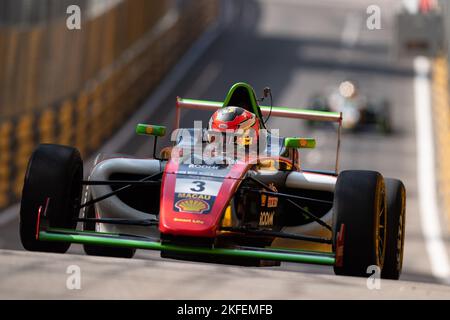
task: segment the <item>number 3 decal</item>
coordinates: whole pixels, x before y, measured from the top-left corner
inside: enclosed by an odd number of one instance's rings
[[[207,184],[203,181],[192,181],[193,184],[197,186],[194,188],[190,188],[191,191],[196,192],[201,192],[205,190],[205,184]]]
[[[179,178],[176,180],[175,193],[184,193],[191,194],[193,193],[213,196],[217,196],[222,185],[222,181],[210,180],[205,180],[196,177],[192,179],[190,178]]]

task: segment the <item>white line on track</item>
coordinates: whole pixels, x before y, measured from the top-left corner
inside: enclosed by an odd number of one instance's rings
[[[421,220],[421,225],[433,275],[442,282],[450,284],[450,271],[449,262],[445,245],[443,241],[439,218],[439,213],[437,201],[435,168],[434,147],[432,120],[430,73],[430,63],[428,59],[424,57],[417,57],[414,61],[415,76],[414,83],[416,128],[417,154],[417,171],[419,203],[419,208]]]

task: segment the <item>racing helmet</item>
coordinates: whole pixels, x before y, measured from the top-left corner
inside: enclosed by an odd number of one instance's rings
[[[251,144],[256,143],[258,139],[260,126],[256,115],[243,108],[235,106],[227,106],[216,111],[209,120],[209,131],[220,132],[224,138],[223,143],[232,143],[244,146],[247,146]],[[214,135],[208,135],[209,142],[213,142],[214,138]]]

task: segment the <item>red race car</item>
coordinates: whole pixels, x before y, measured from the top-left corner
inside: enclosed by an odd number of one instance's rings
[[[23,191],[20,214],[20,238],[26,250],[64,253],[72,243],[83,243],[86,254],[132,258],[136,249],[160,250],[162,257],[244,265],[277,265],[282,261],[318,264],[333,266],[336,274],[360,276],[367,276],[368,268],[379,267],[383,278],[398,279],[401,271],[405,228],[405,188],[400,180],[383,178],[379,172],[355,170],[338,172],[338,157],[342,117],[340,113],[265,106],[259,106],[253,89],[245,83],[234,84],[223,102],[203,101],[178,98],[176,102],[176,123],[177,129],[182,108],[188,108],[215,112],[207,128],[179,129],[173,135],[175,142],[153,158],[114,157],[97,161],[87,179],[83,179],[83,163],[79,152],[72,147],[45,144],[38,147],[30,158]],[[301,169],[300,149],[316,147],[313,138],[277,136],[266,128],[262,115],[269,115],[315,121],[334,122],[338,124],[336,167],[334,172]],[[139,124],[136,133],[154,136],[155,140],[166,133],[166,127]],[[77,229],[78,222],[84,227]]]

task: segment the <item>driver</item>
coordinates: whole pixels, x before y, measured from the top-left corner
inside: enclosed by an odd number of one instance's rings
[[[209,142],[214,142],[216,136],[215,132],[222,134],[224,144],[233,144],[243,146],[247,146],[258,143],[259,131],[260,127],[259,122],[255,114],[248,111],[240,107],[234,106],[228,106],[220,109],[215,112],[210,119],[209,124],[209,131],[208,138]]]

